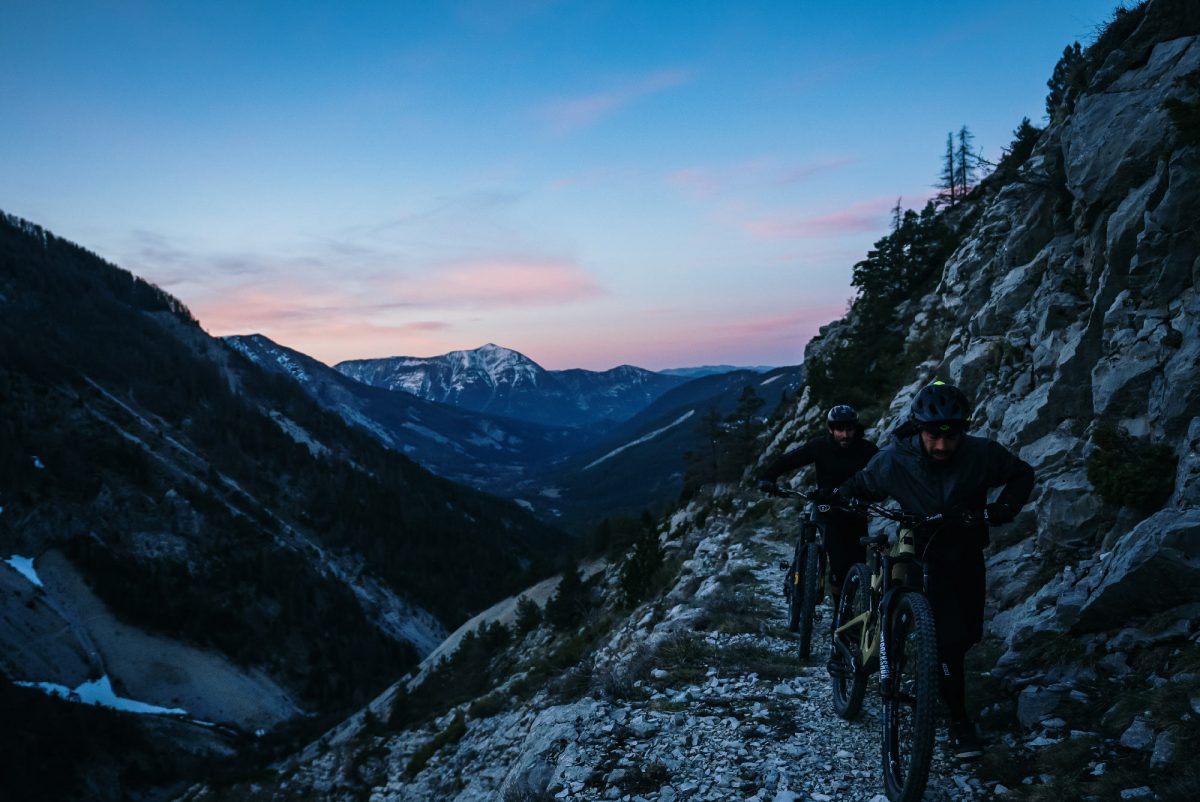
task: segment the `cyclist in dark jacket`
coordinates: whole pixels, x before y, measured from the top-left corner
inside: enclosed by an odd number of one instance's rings
[[[984,513],[978,523],[947,523],[917,544],[929,566],[929,598],[934,615],[942,672],[940,692],[951,714],[951,732],[956,753],[963,757],[977,755],[982,747],[975,727],[966,712],[964,658],[968,648],[982,639],[985,586],[984,547],[989,543],[988,526],[1010,523],[1029,498],[1034,484],[1033,468],[995,441],[965,434],[971,411],[965,394],[940,380],[920,390],[913,402],[909,419],[867,466],[839,488],[838,493],[875,501],[893,497],[906,512],[926,517],[940,513],[955,517],[973,511]],[[1003,486],[995,502],[987,502],[989,489]]]
[[[787,452],[766,467],[760,474],[760,480],[770,489],[780,476],[811,464],[815,464],[817,488],[831,492],[865,466],[878,449],[876,445],[863,437],[864,430],[853,407],[844,404],[832,407],[827,414],[828,433]],[[825,545],[829,560],[831,597],[836,611],[842,584],[848,570],[854,563],[863,561],[865,550],[860,541],[867,533],[866,520],[860,516],[831,509],[825,516]]]

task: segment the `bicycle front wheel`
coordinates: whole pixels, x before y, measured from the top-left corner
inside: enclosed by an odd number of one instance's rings
[[[862,640],[867,634],[871,611],[871,573],[866,565],[859,563],[850,568],[842,592],[836,621],[839,631],[835,631],[828,668],[832,684],[832,702],[835,713],[840,717],[847,720],[855,719],[861,710],[867,679],[866,669],[861,663]]]
[[[821,565],[819,546],[815,543],[810,543],[803,546],[803,570],[800,586],[795,589],[800,590],[799,619],[799,655],[802,660],[810,657],[816,605],[818,600]]]
[[[922,798],[928,779],[934,739],[934,717],[937,698],[938,666],[934,618],[927,599],[918,593],[905,593],[897,599],[890,618],[890,634],[886,643],[891,679],[884,696],[883,723],[884,736],[882,756],[886,795],[891,802],[916,802]]]

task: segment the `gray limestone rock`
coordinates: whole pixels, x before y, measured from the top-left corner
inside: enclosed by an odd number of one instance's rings
[[[1051,717],[1062,701],[1064,697],[1063,693],[1033,686],[1029,686],[1022,690],[1018,698],[1017,709],[1017,716],[1022,726],[1028,729]]]
[[[1142,751],[1149,751],[1155,744],[1155,734],[1152,724],[1145,718],[1139,715],[1123,733],[1120,739],[1120,744],[1127,748]]]
[[[1200,509],[1165,509],[1145,520],[1121,539],[1113,553],[1104,563],[1104,571],[1095,571],[1086,584],[1089,594],[1080,611],[1076,627],[1079,631],[1094,631],[1105,628],[1132,615],[1150,613],[1177,605],[1200,600]]]

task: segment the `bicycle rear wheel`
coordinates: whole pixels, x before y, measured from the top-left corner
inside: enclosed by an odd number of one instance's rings
[[[867,673],[864,666],[860,665],[861,641],[867,629],[866,624],[856,624],[850,628],[840,632],[835,631],[828,668],[832,683],[832,700],[834,711],[838,716],[848,720],[855,718],[861,710],[867,679]],[[843,588],[836,622],[839,626],[865,614],[870,615],[871,600],[870,589],[871,574],[866,564],[853,565],[848,572]]]
[[[819,546],[815,543],[808,543],[803,547],[803,569],[800,586],[792,588],[800,591],[799,618],[799,655],[802,660],[810,657],[816,605],[818,600],[821,565]]]
[[[794,551],[792,560],[785,581],[784,591],[788,607],[788,631],[797,632],[800,626],[802,599],[801,583],[803,574],[803,547],[798,543]]]
[[[885,690],[883,717],[883,770],[886,795],[891,802],[916,802],[922,798],[927,783],[934,740],[934,717],[937,700],[937,676],[938,666],[934,620],[928,600],[918,593],[905,593],[897,599],[890,618],[890,635],[887,641],[888,659],[891,674],[890,691]]]

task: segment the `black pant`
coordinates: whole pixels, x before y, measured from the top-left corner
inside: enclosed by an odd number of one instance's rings
[[[828,557],[831,584],[840,590],[843,585],[849,569],[853,564],[865,562],[865,548],[860,542],[867,534],[867,521],[861,517],[832,509],[824,518],[825,532],[825,546]]]
[[[953,548],[925,554],[930,570],[929,598],[934,615],[940,666],[939,690],[953,721],[964,721],[968,718],[965,697],[965,655],[970,647],[981,640],[986,586],[983,550],[969,546],[964,548]]]

